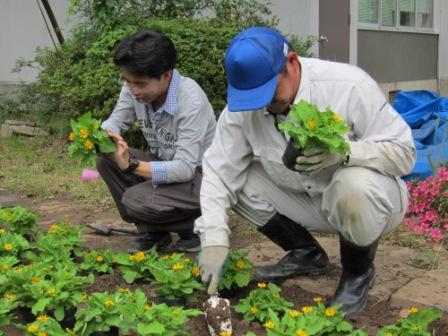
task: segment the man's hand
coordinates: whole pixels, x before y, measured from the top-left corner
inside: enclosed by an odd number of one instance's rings
[[[202,248],[199,257],[199,266],[201,270],[202,278],[202,282],[208,285],[207,293],[210,295],[215,295],[218,291],[218,286],[220,281],[224,266],[226,262],[229,251],[228,247],[222,246],[210,246]]]
[[[127,168],[129,164],[129,159],[130,155],[128,149],[128,145],[121,136],[109,130],[106,130],[107,133],[112,140],[116,143],[117,147],[115,152],[114,155],[115,160],[120,169],[123,170]]]
[[[342,158],[340,154],[333,154],[317,149],[312,149],[304,152],[303,156],[297,157],[296,162],[294,169],[301,174],[310,176],[316,173],[325,168],[342,162]]]

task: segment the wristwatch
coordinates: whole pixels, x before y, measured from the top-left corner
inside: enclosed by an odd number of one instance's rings
[[[123,170],[124,173],[130,173],[132,172],[139,166],[140,162],[137,158],[131,155],[129,156],[128,167]]]

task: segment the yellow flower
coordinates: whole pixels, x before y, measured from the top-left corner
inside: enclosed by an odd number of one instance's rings
[[[134,260],[139,261],[141,261],[145,259],[145,253],[141,251],[136,253],[132,256],[134,256]]]
[[[254,306],[253,305],[250,309],[250,311],[253,315],[254,314],[259,310]]]
[[[43,322],[47,322],[49,318],[47,315],[41,315],[37,317],[37,320]]]
[[[38,330],[38,326],[34,325],[36,324],[30,324],[32,325],[28,326],[27,331],[31,333],[33,333],[37,331]]]
[[[75,133],[74,132],[70,132],[69,135],[69,139],[72,143],[75,139]]]
[[[52,224],[54,225],[51,225],[48,231],[49,234],[53,234],[53,233],[57,232],[58,229],[58,225],[56,224]]]
[[[39,283],[42,279],[40,277],[36,276],[34,277],[32,277],[31,280],[33,283]]]
[[[258,282],[257,287],[262,289],[267,287],[266,283],[259,283]]]
[[[408,312],[412,314],[416,313],[420,310],[419,309],[415,307],[410,307],[412,308],[408,309]]]
[[[221,336],[230,336],[233,334],[229,331],[223,331],[218,335]]]
[[[71,329],[67,327],[65,330],[69,335],[75,335],[74,331]]]
[[[191,259],[187,258],[184,258],[183,261],[186,265],[187,264],[191,262]]]
[[[4,250],[7,251],[11,251],[13,247],[13,245],[9,243],[5,243],[3,246]]]
[[[0,229],[0,236],[4,234],[5,232],[5,230],[1,228]]]
[[[54,296],[56,293],[56,289],[54,288],[49,288],[48,291],[47,291],[50,296]]]
[[[88,129],[86,128],[82,129],[81,130],[79,133],[79,136],[84,139],[88,137],[89,133]]]
[[[184,265],[180,263],[175,263],[171,268],[176,271],[178,270],[182,270],[184,267]]]
[[[176,251],[175,253],[174,251],[169,257],[170,259],[174,259],[177,255]]]
[[[131,261],[135,260],[135,259],[134,255],[131,255],[127,258]]]
[[[326,307],[325,314],[327,317],[331,317],[335,316],[336,312],[336,310],[334,308],[330,307],[328,307],[327,309]]]
[[[110,300],[106,300],[104,303],[105,306],[108,307],[113,307],[115,304],[113,300],[109,299]]]
[[[289,312],[289,316],[294,318],[298,316],[299,316],[300,312],[299,312],[296,310],[290,310]]]
[[[310,119],[307,123],[308,127],[311,128],[315,128],[317,126],[317,122],[313,119]]]
[[[308,333],[303,330],[304,329],[299,329],[298,331],[297,329],[296,336],[308,336]]]
[[[119,292],[124,293],[129,293],[129,288],[125,287],[126,288],[121,288],[120,287]]]
[[[309,306],[306,306],[302,308],[302,311],[305,313],[311,313],[313,311],[313,307]]]
[[[14,272],[20,273],[21,271],[22,273],[23,267],[22,266],[18,266],[14,268]]]
[[[342,119],[337,113],[333,113],[333,120],[336,121],[340,121]]]
[[[46,336],[48,335],[44,332],[40,332],[39,331],[38,336]]]
[[[386,334],[386,336],[395,336],[395,334],[389,332],[389,333]]]
[[[6,300],[10,301],[14,301],[15,299],[15,295],[10,293],[6,293],[4,297],[5,297]]]
[[[9,265],[5,263],[6,264],[2,264],[2,269],[5,273],[6,272],[10,269],[10,266]]]
[[[161,257],[161,260],[165,260],[169,258],[171,256],[169,255],[165,255]]]
[[[269,320],[270,321],[267,321],[264,325],[265,328],[270,329],[274,329],[275,326],[273,322]]]
[[[175,308],[174,310],[173,308],[172,314],[175,316],[179,315],[181,313],[182,309],[180,308]]]
[[[104,261],[104,258],[101,256],[97,256],[96,259],[97,262],[100,263]]]
[[[243,269],[245,265],[244,261],[242,260],[237,260],[235,264],[238,269]]]
[[[94,145],[92,141],[88,139],[84,142],[84,148],[88,150],[90,150],[94,148]]]
[[[193,276],[199,276],[200,274],[200,268],[197,266],[196,266],[192,268],[191,272]]]
[[[314,302],[317,303],[321,303],[322,301],[322,297],[318,296],[317,296],[313,298]]]
[[[147,304],[144,306],[144,311],[148,311],[152,310],[152,306]]]

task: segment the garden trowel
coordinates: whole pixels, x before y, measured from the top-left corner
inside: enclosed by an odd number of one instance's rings
[[[89,223],[85,225],[92,229],[96,232],[100,234],[106,235],[110,235],[114,233],[124,234],[137,235],[137,230],[134,228],[127,228],[114,224]]]
[[[204,305],[205,317],[207,323],[208,329],[210,336],[231,335],[232,333],[231,313],[230,304],[229,300],[219,297],[219,293],[215,293],[214,295],[211,295],[209,299],[205,301]]]

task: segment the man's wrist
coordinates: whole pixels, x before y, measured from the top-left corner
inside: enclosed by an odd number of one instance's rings
[[[131,173],[139,166],[140,162],[137,158],[131,155],[129,155],[128,164],[128,166],[122,170],[122,172],[127,173]]]

